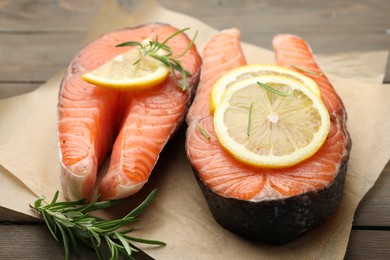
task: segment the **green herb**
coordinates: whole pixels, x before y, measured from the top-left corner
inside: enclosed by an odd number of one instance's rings
[[[98,259],[104,259],[101,247],[103,243],[106,243],[111,253],[111,259],[118,259],[119,254],[123,256],[127,259],[135,259],[131,254],[140,250],[131,245],[129,241],[134,241],[148,244],[159,245],[165,245],[164,242],[139,238],[127,235],[131,230],[118,231],[118,229],[127,224],[137,221],[136,217],[141,214],[146,207],[151,203],[156,194],[157,190],[153,190],[147,198],[137,207],[121,219],[113,220],[106,220],[92,216],[88,213],[90,212],[107,208],[117,204],[121,200],[116,200],[86,203],[84,200],[74,201],[57,202],[59,193],[57,190],[50,204],[43,203],[45,199],[43,196],[37,199],[30,207],[41,214],[50,232],[56,241],[60,242],[59,235],[64,245],[65,259],[70,259],[70,245],[78,253],[77,241],[80,241],[95,250]]]
[[[197,128],[206,139],[210,140],[211,137],[210,136],[205,130],[196,123],[195,124]]]
[[[253,107],[253,102],[252,102],[249,108],[248,118],[247,131],[247,135],[249,138],[251,126],[251,119]]]
[[[258,85],[275,94],[282,96],[289,96],[289,94],[278,90],[266,84],[259,82],[257,82]]]
[[[318,73],[309,69],[293,64],[291,66],[297,69],[312,75],[321,76],[324,74],[322,73]]]
[[[191,76],[191,73],[184,69],[181,63],[180,58],[186,54],[192,46],[197,36],[197,32],[192,40],[185,50],[180,54],[176,56],[172,56],[174,51],[167,45],[168,41],[177,35],[191,28],[185,28],[174,33],[162,42],[160,43],[157,36],[154,41],[149,41],[148,44],[144,45],[141,43],[133,41],[121,43],[115,46],[117,47],[130,46],[134,46],[139,47],[140,51],[140,58],[133,64],[136,64],[142,60],[145,56],[149,56],[154,58],[170,68],[172,74],[177,85],[181,87],[182,90],[186,90],[188,86],[186,80],[187,80],[187,76]],[[182,78],[180,84],[176,75],[175,70],[181,73]],[[166,54],[160,54],[157,52],[161,49],[164,50]]]

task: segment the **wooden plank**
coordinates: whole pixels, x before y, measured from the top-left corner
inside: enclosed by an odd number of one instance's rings
[[[157,0],[165,7],[197,17],[201,17],[203,21],[219,29],[224,29],[227,25],[239,27],[245,39],[255,39],[262,34],[271,34],[282,32],[300,33],[304,36],[313,35],[350,34],[359,34],[359,37],[370,39],[363,34],[377,33],[381,38],[387,38],[390,21],[386,17],[390,10],[390,5],[385,1],[356,0],[352,2],[330,2],[305,0],[296,2],[293,6],[289,0],[277,1],[248,1],[240,2],[224,0],[216,1],[201,0],[196,2],[163,0]],[[10,32],[19,31],[23,32],[46,31],[84,31],[91,20],[102,5],[103,0],[86,0],[78,1],[76,6],[73,2],[61,1],[27,0],[4,0],[0,2],[1,17],[0,30]],[[135,5],[132,1],[117,0],[129,9]],[[215,9],[219,10],[218,19],[215,19]],[[361,43],[351,40],[348,44],[356,44],[361,45]],[[239,15],[241,19],[233,19]],[[275,17],[283,17],[283,19],[275,19]],[[369,43],[375,43],[374,39]],[[288,8],[288,12],[284,11]]]
[[[36,0],[2,0],[0,3],[0,32],[3,33],[15,32],[30,33],[39,32],[64,31],[85,31],[91,21],[104,2],[103,0],[60,1]]]
[[[0,83],[0,99],[18,95],[33,91],[35,89],[40,86],[44,82],[36,82],[32,83]]]
[[[61,244],[56,242],[46,227],[40,224],[34,225],[0,225],[0,232],[1,236],[0,243],[0,259],[64,259],[64,250]],[[77,259],[95,259],[94,252],[84,247],[80,247],[80,257]]]
[[[38,259],[43,260],[48,259],[64,259],[64,250],[62,244],[56,242],[45,225],[41,224],[26,225],[22,224],[18,225],[4,225],[0,225],[0,259],[4,260],[23,259]],[[79,243],[78,245],[79,251],[79,256],[72,248],[71,259],[77,259],[84,260],[97,259],[95,252],[83,244]],[[141,253],[134,253],[133,256],[139,260],[146,259],[150,260],[152,258],[147,258]],[[102,249],[106,259],[108,259],[110,255],[108,247],[103,246]],[[137,247],[141,244],[134,244]]]
[[[389,35],[390,21],[386,16],[390,11],[390,4],[385,1],[374,2],[361,0],[352,2],[333,3],[304,0],[292,6],[290,2],[286,0],[276,2],[272,1],[246,1],[238,3],[234,1],[226,1],[210,2],[205,0],[193,2],[182,2],[178,5],[175,1],[159,0],[160,3],[170,9],[186,13],[196,17],[201,17],[203,21],[219,29],[224,29],[226,25],[238,27],[241,31],[243,41],[255,44],[270,49],[273,35],[283,32],[298,34],[308,40],[316,53],[321,54],[340,52],[357,51],[390,50],[390,39]],[[64,67],[80,46],[79,44],[90,21],[101,5],[102,0],[84,0],[75,5],[70,4],[65,1],[23,0],[17,1],[5,0],[0,2],[0,45],[1,57],[0,80],[7,80],[45,80],[60,68]],[[386,81],[390,81],[390,66],[387,67]],[[215,19],[214,11],[217,7],[220,11],[218,19]],[[122,4],[129,9],[134,6],[127,2]],[[282,15],[284,19],[274,19]],[[290,12],[284,12],[288,6]],[[241,19],[232,19],[238,15]]]
[[[308,40],[315,51],[322,54],[340,52],[357,51],[390,50],[390,21],[387,16],[390,11],[390,3],[385,1],[356,0],[351,2],[313,1],[307,0],[291,2],[290,0],[272,1],[231,1],[227,0],[211,1],[206,0],[196,1],[184,1],[158,0],[161,5],[171,10],[180,12],[199,18],[204,22],[220,30],[230,27],[240,28],[242,40],[272,50],[272,37],[278,33],[289,33],[296,34]],[[218,19],[216,19],[215,10],[218,10]]]
[[[390,227],[390,164],[390,160],[377,180],[375,184],[372,188],[366,195],[360,203],[358,208],[355,214],[353,225],[355,227]]]
[[[316,53],[321,54],[354,51],[368,51],[381,50],[390,51],[390,20],[387,16],[390,12],[390,2],[384,0],[380,1],[363,0],[345,1],[312,1],[308,0],[298,1],[283,0],[277,1],[268,0],[264,1],[231,1],[227,0],[209,1],[205,0],[199,1],[184,1],[158,0],[164,7],[200,18],[206,23],[218,29],[226,29],[226,26],[240,28],[242,40],[272,50],[272,37],[278,33],[287,33],[296,34],[306,39]],[[390,82],[390,57],[386,71],[385,82]],[[218,19],[216,19],[215,10],[218,10]]]
[[[61,244],[56,243],[45,226],[41,224],[29,225],[22,225],[0,225],[0,259],[63,259],[63,249]],[[390,237],[390,232],[381,230],[352,230],[345,258],[347,260],[352,259],[356,260],[365,259],[386,259],[383,257],[390,254],[390,249],[389,245]],[[80,256],[76,259],[94,259],[94,253],[84,246],[80,246]],[[164,248],[161,250],[170,250]]]
[[[3,82],[38,82],[45,81],[50,78],[53,74],[67,65],[76,53],[80,47],[80,44],[85,34],[78,32],[73,33],[43,34],[14,34],[8,35],[0,34],[0,80]]]
[[[390,233],[387,229],[386,231],[380,230],[352,230],[349,243],[347,249],[345,260],[355,260],[362,259],[366,260],[375,259],[387,259],[390,255],[390,248],[389,244],[390,238]]]

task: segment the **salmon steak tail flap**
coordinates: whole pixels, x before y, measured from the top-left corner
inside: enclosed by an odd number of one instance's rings
[[[319,150],[312,156],[297,165],[281,168],[254,167],[239,161],[223,148],[216,136],[212,115],[205,110],[209,107],[210,93],[214,83],[225,73],[233,68],[246,64],[240,47],[239,34],[235,29],[223,31],[209,41],[203,52],[202,74],[199,87],[192,105],[187,116],[186,153],[192,167],[196,179],[215,219],[220,225],[229,230],[265,243],[282,244],[292,241],[310,230],[324,223],[337,208],[342,196],[351,146],[351,140],[346,128],[346,111],[340,98],[316,62],[310,47],[303,39],[293,35],[275,35],[273,42],[277,65],[292,69],[313,79],[318,85],[322,99],[330,117],[330,128],[327,138]]]
[[[97,190],[101,200],[117,199],[129,196],[139,191],[147,181],[159,157],[160,153],[169,139],[183,121],[199,80],[201,64],[201,59],[194,44],[180,59],[182,66],[191,75],[186,78],[188,88],[184,91],[176,84],[181,81],[181,74],[176,71],[177,82],[171,72],[165,81],[149,89],[125,91],[99,87],[88,83],[82,80],[82,75],[95,69],[118,55],[130,50],[135,46],[115,47],[120,43],[132,41],[141,42],[147,39],[163,41],[179,30],[167,24],[152,23],[133,28],[123,29],[108,33],[93,41],[81,50],[71,62],[66,72],[60,87],[58,105],[58,141],[62,173],[61,178],[62,189],[67,199],[74,200],[89,198]],[[177,56],[187,49],[191,41],[184,33],[180,33],[166,43],[172,50],[173,56]],[[111,156],[108,170],[97,184],[99,168],[111,151]]]

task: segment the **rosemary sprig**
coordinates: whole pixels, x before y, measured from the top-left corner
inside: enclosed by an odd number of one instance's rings
[[[307,73],[313,75],[318,76],[322,76],[323,74],[324,73],[319,73],[303,67],[295,64],[291,64],[291,66],[299,70]]]
[[[196,32],[193,38],[189,44],[183,52],[176,56],[173,56],[173,50],[166,44],[177,35],[186,31],[191,28],[183,28],[185,29],[179,30],[171,35],[162,42],[160,43],[157,36],[154,41],[149,41],[145,46],[141,43],[134,41],[124,42],[120,44],[116,45],[116,47],[133,46],[137,46],[140,50],[140,57],[134,64],[140,62],[144,57],[149,56],[159,61],[165,65],[169,67],[174,79],[176,84],[183,90],[185,90],[188,88],[187,83],[187,76],[191,76],[191,73],[184,69],[181,63],[180,58],[187,53],[194,43],[198,32]],[[181,72],[181,82],[180,84],[175,72],[176,71]],[[164,50],[164,54],[159,53],[159,50]]]
[[[278,95],[283,96],[289,96],[289,94],[278,90],[268,85],[261,82],[257,82],[258,85],[271,92]]]
[[[65,259],[70,259],[70,246],[78,253],[77,241],[79,240],[88,246],[94,249],[98,259],[104,259],[101,244],[106,243],[111,254],[110,259],[118,259],[119,254],[123,256],[127,259],[135,259],[131,254],[140,251],[131,245],[130,241],[156,245],[165,245],[165,243],[160,241],[143,239],[127,235],[131,230],[118,231],[118,229],[127,224],[137,221],[137,218],[151,202],[156,194],[157,190],[155,188],[141,204],[121,219],[113,220],[106,220],[92,216],[88,213],[90,212],[107,208],[117,204],[121,200],[116,200],[86,203],[84,200],[74,201],[57,202],[59,192],[57,191],[49,204],[44,203],[45,197],[38,198],[30,207],[41,214],[50,232],[56,241],[60,242],[60,235],[64,247],[65,255]]]

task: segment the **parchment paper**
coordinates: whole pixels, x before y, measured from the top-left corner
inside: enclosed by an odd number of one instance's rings
[[[184,146],[185,126],[180,130],[162,154],[149,181],[140,193],[126,200],[111,211],[101,213],[109,218],[120,217],[143,199],[156,186],[159,190],[158,195],[136,225],[135,235],[161,240],[167,243],[166,247],[138,246],[156,259],[343,259],[350,234],[354,213],[360,200],[372,186],[390,158],[390,107],[387,103],[390,99],[390,87],[381,84],[386,64],[387,52],[369,52],[367,53],[346,53],[319,57],[319,62],[345,103],[348,115],[348,128],[352,137],[353,145],[347,175],[343,200],[335,214],[321,227],[286,245],[280,246],[271,246],[245,239],[222,228],[214,221],[185,157]],[[27,206],[39,195],[52,196],[56,190],[60,189],[58,149],[56,140],[57,114],[57,98],[60,81],[64,72],[59,72],[34,92],[0,101],[0,214],[6,218],[27,218],[34,215]],[[205,44],[217,31],[196,19],[161,8],[153,1],[143,1],[132,13],[127,13],[114,1],[107,1],[106,5],[93,23],[87,35],[86,42],[105,32],[124,27],[135,26],[147,22],[167,22],[179,28],[191,27],[193,32],[198,29],[199,35],[196,43],[200,53]],[[249,44],[242,44],[248,63],[274,63],[272,52]]]

